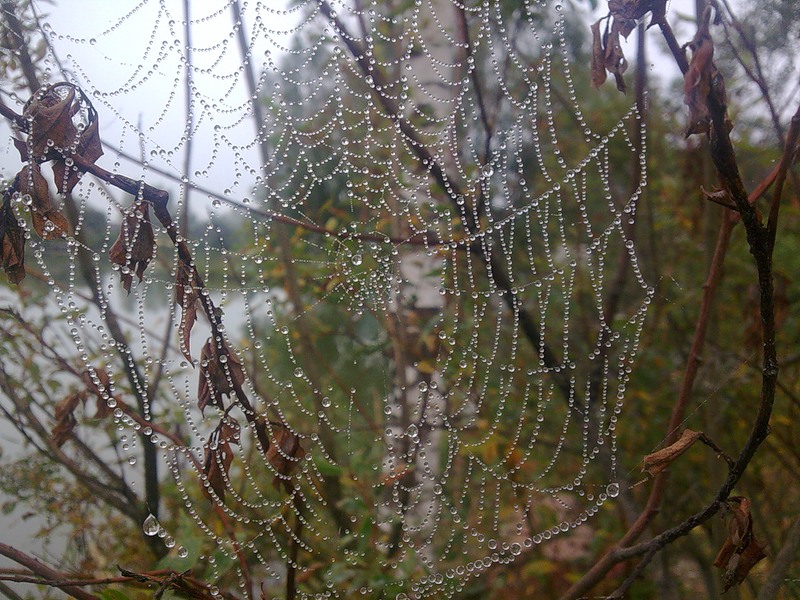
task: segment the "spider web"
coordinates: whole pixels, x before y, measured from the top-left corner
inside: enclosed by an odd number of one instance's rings
[[[144,533],[162,537],[178,567],[203,563],[220,579],[230,571],[244,578],[236,553],[247,555],[254,578],[280,594],[291,569],[303,582],[300,593],[318,597],[415,597],[456,595],[471,579],[555,543],[614,501],[626,484],[617,467],[617,433],[624,421],[624,398],[652,291],[639,270],[631,232],[646,180],[644,133],[636,107],[618,105],[601,123],[584,115],[577,99],[585,85],[570,74],[570,12],[555,2],[457,4],[448,0],[335,4],[302,2],[285,11],[254,2],[211,9],[194,2],[188,28],[179,2],[146,2],[113,9],[109,22],[82,24],[78,34],[52,18],[43,27],[54,49],[50,79],[66,76],[85,91],[99,111],[107,168],[171,191],[173,214],[188,221],[186,237],[209,293],[222,311],[222,333],[247,377],[242,387],[257,412],[270,422],[272,458],[259,446],[237,407],[197,406],[198,366],[210,324],[200,318],[191,336],[192,365],[180,351],[181,308],[174,303],[179,257],[161,230],[156,260],[127,297],[107,256],[131,199],[86,175],[72,194],[79,206],[76,234],[66,246],[67,280],[49,273],[54,244],[30,238],[38,266],[51,281],[53,299],[67,311],[70,335],[86,368],[106,368],[115,390],[125,396],[126,376],[102,313],[85,306],[79,250],[92,252],[94,277],[105,302],[121,315],[131,359],[139,364],[147,399],[142,416],[188,440],[183,444],[143,427],[178,488],[184,516],[149,516]],[[138,487],[142,427],[111,401],[119,441]],[[225,418],[242,421],[240,440],[221,453],[218,425]],[[225,470],[223,495],[209,488],[209,454]],[[303,454],[281,447],[278,433],[285,429],[298,439]],[[191,542],[199,533],[217,549],[198,556]],[[220,526],[222,518],[239,525],[233,535]],[[93,232],[96,244],[75,241]],[[233,29],[231,12],[242,9]]]

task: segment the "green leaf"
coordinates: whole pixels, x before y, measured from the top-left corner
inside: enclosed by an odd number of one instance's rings
[[[329,476],[333,477],[341,475],[342,471],[341,467],[340,467],[329,462],[322,457],[318,456],[313,457],[313,461],[316,467],[319,471],[321,475],[328,477]]]

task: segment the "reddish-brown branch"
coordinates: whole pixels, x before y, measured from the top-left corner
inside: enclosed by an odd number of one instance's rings
[[[89,593],[74,585],[66,584],[58,584],[58,582],[69,580],[69,577],[43,563],[36,558],[29,555],[13,547],[0,542],[0,554],[21,565],[27,568],[33,573],[42,578],[48,585],[52,585],[61,589],[78,600],[99,600],[99,598],[93,594]]]
[[[781,201],[783,187],[787,174],[796,157],[798,140],[800,136],[800,106],[792,117],[791,124],[786,139],[784,150],[777,166],[777,172],[771,200],[769,215],[767,225],[768,247],[771,255],[774,247],[777,230],[778,217]]]

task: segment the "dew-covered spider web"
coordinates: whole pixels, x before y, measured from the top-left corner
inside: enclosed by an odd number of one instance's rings
[[[95,18],[67,19],[43,7],[42,24],[48,44],[45,81],[75,83],[96,110],[105,152],[96,165],[167,192],[178,233],[172,240],[139,186],[139,199],[88,173],[60,204],[72,227],[65,240],[39,239],[31,222],[31,197],[18,195],[15,207],[28,233],[28,267],[40,271],[64,320],[68,355],[111,408],[107,438],[86,432],[86,444],[115,448],[125,478],[145,503],[144,446],[154,446],[163,495],[142,524],[144,534],[164,544],[170,568],[203,570],[215,593],[263,582],[266,597],[279,597],[293,586],[300,597],[446,598],[529,555],[579,552],[594,516],[610,507],[629,484],[617,464],[617,435],[626,427],[626,390],[652,290],[640,271],[631,233],[646,180],[643,120],[630,98],[616,97],[601,111],[580,56],[588,56],[587,19],[578,6],[557,2],[457,2],[453,0],[294,2],[285,10],[270,2],[192,3],[188,20],[181,1],[106,3]],[[154,239],[140,250],[150,222]],[[18,169],[9,158],[4,169],[9,177]],[[20,114],[28,94],[18,91]]]

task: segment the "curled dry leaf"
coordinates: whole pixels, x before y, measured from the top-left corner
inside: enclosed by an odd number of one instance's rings
[[[663,22],[666,10],[666,0],[608,0],[609,15],[600,19],[591,26],[593,38],[591,68],[591,80],[593,86],[598,87],[606,81],[606,70],[614,75],[617,89],[622,92],[626,92],[626,86],[623,75],[627,69],[628,65],[620,44],[620,36],[627,38],[635,28],[638,21],[644,17],[649,11],[652,15],[650,26]],[[602,20],[607,20],[605,32],[601,35],[600,25]]]
[[[42,174],[39,165],[34,163],[24,165],[18,175],[18,187],[21,196],[30,196],[32,209],[42,213],[47,213],[52,209],[52,205],[48,183]]]
[[[23,111],[23,115],[30,123],[27,140],[13,139],[23,161],[40,162],[54,159],[53,170],[56,184],[63,193],[71,192],[83,173],[74,164],[71,155],[78,155],[86,161],[93,164],[103,153],[101,142],[99,136],[97,112],[85,94],[74,85],[64,82],[41,88],[28,102]]]
[[[229,470],[233,459],[232,443],[239,444],[240,436],[240,427],[231,417],[225,417],[215,431],[211,435],[209,443],[206,448],[203,472],[205,480],[202,490],[205,496],[213,501],[214,495],[224,502]]]
[[[49,185],[41,173],[39,165],[34,162],[24,165],[17,178],[20,194],[24,196],[30,196],[31,217],[34,230],[44,240],[58,239],[65,234],[69,235],[71,230],[67,220],[57,209],[53,208]]]
[[[701,192],[705,199],[721,205],[734,210],[737,210],[735,205],[730,195],[727,190],[723,189],[708,191],[701,184]]]
[[[209,338],[203,348],[201,354],[198,393],[198,406],[202,413],[209,403],[223,409],[222,396],[232,393],[244,383],[245,375],[241,364],[234,354],[230,352],[224,341],[219,343],[223,346],[220,350],[212,338]]]
[[[65,150],[69,148],[75,143],[78,133],[73,117],[80,108],[76,104],[76,87],[64,82],[41,88],[27,101],[22,114],[31,123],[29,137],[26,145],[32,159],[38,162],[60,158],[58,150]]]
[[[689,108],[689,122],[685,133],[686,137],[699,133],[708,133],[710,129],[711,116],[709,110],[709,98],[713,97],[718,105],[724,108],[727,104],[724,80],[713,63],[714,47],[710,32],[711,8],[707,6],[697,31],[689,46],[692,52],[692,57],[687,71],[684,76],[684,102]],[[730,129],[732,123],[725,117],[725,124]]]
[[[753,525],[750,510],[751,503],[746,497],[729,498],[727,505],[730,511],[730,519],[728,525],[728,535],[713,564],[717,567],[726,570],[723,576],[724,586],[724,591],[735,585],[742,583],[752,568],[761,560],[766,557],[765,544],[757,540],[753,532]]]
[[[276,473],[272,482],[275,489],[280,489],[281,483],[287,486],[292,473],[305,456],[306,452],[301,444],[300,436],[284,425],[273,426],[271,443],[266,452],[266,458]]]
[[[600,30],[600,26],[603,19],[600,19],[591,25],[591,29],[593,38],[591,64],[591,82],[594,87],[598,88],[607,80],[607,73],[605,67],[605,52],[603,44],[603,35]]]
[[[591,27],[593,36],[591,67],[591,77],[592,85],[598,87],[604,83],[607,77],[606,72],[610,72],[614,75],[618,91],[625,92],[626,88],[623,75],[627,68],[627,61],[622,50],[620,42],[620,34],[622,29],[616,17],[612,20],[608,16],[595,22]],[[601,36],[600,29],[600,23],[607,18],[606,29]]]
[[[714,48],[710,37],[703,37],[690,45],[693,51],[689,68],[684,77],[684,102],[689,108],[689,123],[685,132],[686,137],[699,133],[705,133],[709,131],[710,116],[708,110],[708,97],[711,87]]]
[[[89,113],[92,116],[88,125],[81,131],[75,152],[88,162],[94,164],[103,153],[98,128],[98,123],[94,109],[91,105]],[[56,184],[61,192],[65,194],[70,193],[84,173],[76,167],[70,158],[60,158],[54,161],[52,168]]]
[[[51,437],[53,442],[57,447],[61,447],[72,435],[76,422],[74,412],[79,404],[85,403],[86,399],[86,392],[82,391],[70,395],[58,402],[55,407],[55,423],[51,431]]]
[[[26,275],[24,264],[25,236],[25,231],[19,224],[11,206],[9,193],[4,198],[2,209],[0,213],[0,259],[3,267],[11,283],[18,284]]]
[[[181,320],[179,325],[180,343],[181,350],[184,356],[191,362],[190,344],[191,338],[191,331],[196,320],[197,312],[197,302],[199,298],[198,288],[195,286],[194,269],[183,262],[180,262],[177,272],[176,281],[176,290],[177,301],[182,309]]]
[[[664,470],[702,436],[704,433],[685,429],[678,440],[672,444],[660,450],[650,454],[644,457],[644,461],[643,470],[653,476]]]
[[[617,89],[624,93],[626,90],[626,85],[624,81],[623,74],[627,69],[628,63],[621,48],[620,33],[624,30],[616,16],[610,30],[604,37],[604,62],[606,70],[614,75]]]
[[[156,250],[155,238],[149,214],[149,203],[143,201],[134,205],[125,213],[119,235],[109,251],[110,260],[121,267],[121,280],[126,291],[130,294],[130,290],[134,271],[140,282],[144,273]]]

